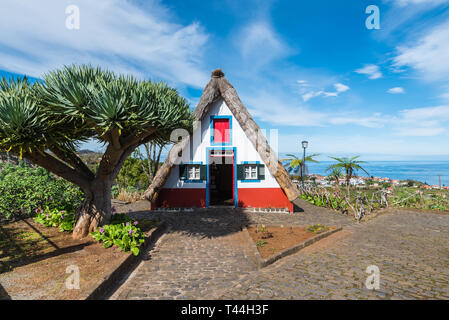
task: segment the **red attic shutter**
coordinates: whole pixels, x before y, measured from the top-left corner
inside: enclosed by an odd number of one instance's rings
[[[229,143],[230,141],[230,134],[229,119],[214,119],[213,128],[214,126],[214,143]]]

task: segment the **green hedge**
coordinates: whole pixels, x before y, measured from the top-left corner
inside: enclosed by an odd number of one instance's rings
[[[59,179],[44,169],[39,167],[33,168],[22,162],[18,165],[4,164],[0,165],[0,218],[25,217],[33,215],[37,209],[49,208],[51,210],[55,209],[73,212],[78,206],[82,200],[83,195],[80,189],[64,179]]]

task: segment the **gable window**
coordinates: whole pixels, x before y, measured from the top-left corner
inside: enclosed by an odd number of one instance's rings
[[[211,116],[211,141],[212,145],[227,145],[231,144],[231,127],[232,129],[231,120],[231,116]]]

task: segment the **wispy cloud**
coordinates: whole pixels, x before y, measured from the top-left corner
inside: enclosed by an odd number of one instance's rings
[[[404,7],[410,5],[423,5],[433,7],[433,6],[437,6],[441,4],[447,3],[447,0],[389,0],[386,2],[392,3],[397,6],[402,7]]]
[[[404,94],[405,92],[404,88],[400,87],[392,87],[394,88],[390,88],[387,92],[393,94]]]
[[[316,91],[310,89],[311,85],[305,80],[298,80],[297,83],[299,84],[300,88],[300,92],[302,96],[304,102],[306,102],[311,99],[319,96],[330,97],[336,97],[341,93],[348,91],[350,87],[341,83],[335,83],[334,85],[335,91],[332,92],[328,91],[320,90]]]
[[[397,49],[397,54],[393,61],[396,67],[410,67],[417,71],[421,76],[428,80],[434,81],[441,80],[446,80],[449,76],[449,19],[443,23],[435,27],[419,39],[408,45],[399,46]]]
[[[175,83],[201,87],[208,81],[208,75],[202,68],[202,51],[208,37],[198,22],[186,25],[176,24],[166,9],[157,1],[148,1],[141,8],[127,1],[112,0],[98,1],[79,0],[74,3],[80,8],[80,30],[70,30],[65,27],[66,16],[65,9],[69,3],[65,1],[45,0],[36,1],[16,0],[2,2],[2,9],[0,13],[0,69],[38,77],[49,70],[71,63],[88,63],[97,64],[119,72],[132,73],[140,77],[160,78]]]
[[[379,67],[377,65],[371,64],[367,64],[369,65],[366,65],[362,68],[355,70],[356,73],[361,74],[367,75],[369,79],[377,79],[382,77],[382,74]]]
[[[243,59],[255,67],[260,67],[274,61],[285,57],[293,52],[291,48],[284,43],[280,35],[278,35],[268,21],[264,20],[260,20],[258,21],[252,22],[242,28],[236,39],[236,43]]]

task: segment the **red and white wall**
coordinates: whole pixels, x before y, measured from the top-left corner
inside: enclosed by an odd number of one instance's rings
[[[208,164],[208,149],[213,148],[221,149],[221,147],[211,145],[211,131],[210,116],[229,116],[231,119],[231,129],[230,133],[231,145],[225,148],[235,148],[236,152],[236,161],[235,165],[247,162],[257,162],[264,164],[262,159],[224,101],[220,99],[216,101],[195,131],[190,139],[189,146],[183,150],[180,164]],[[293,205],[288,199],[276,180],[266,166],[265,168],[265,179],[255,182],[243,181],[237,180],[237,199],[238,206],[244,207],[265,208],[269,207],[274,208],[287,208],[293,212]],[[160,192],[158,197],[157,206],[179,207],[203,207],[207,206],[207,198],[206,191],[207,181],[195,182],[184,181],[180,179],[178,166],[176,164],[173,168],[163,188]]]

